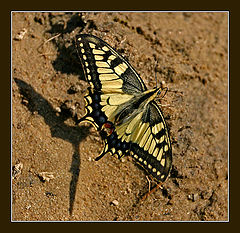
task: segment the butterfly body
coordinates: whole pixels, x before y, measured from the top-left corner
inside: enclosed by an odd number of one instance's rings
[[[107,152],[120,158],[125,155],[130,155],[144,168],[148,171],[150,175],[158,181],[164,181],[167,177],[171,168],[172,160],[172,155],[171,144],[166,123],[160,108],[154,100],[161,91],[160,87],[148,91],[143,81],[131,65],[107,43],[100,39],[91,35],[84,34],[77,36],[76,40],[78,52],[86,78],[90,85],[88,92],[85,96],[86,108],[86,114],[79,122],[87,121],[91,123],[100,133],[105,143],[103,151],[97,158],[97,160],[104,156]]]

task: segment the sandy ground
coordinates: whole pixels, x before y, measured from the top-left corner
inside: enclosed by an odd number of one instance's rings
[[[228,17],[227,13],[166,13],[37,13],[12,13],[12,165],[13,169],[12,190],[12,220],[17,221],[152,221],[228,221],[228,215]],[[80,33],[93,34],[103,39],[129,60],[141,76],[148,87],[155,87],[155,73],[159,83],[165,83],[169,91],[161,101],[163,111],[170,130],[173,149],[173,167],[170,176],[165,182],[163,191],[159,189],[142,202],[141,198],[148,190],[147,174],[129,157],[119,160],[108,155],[97,162],[93,160],[104,146],[98,133],[88,123],[76,127],[73,115],[80,117],[85,113],[83,96],[88,85],[85,82],[74,44],[75,36]]]

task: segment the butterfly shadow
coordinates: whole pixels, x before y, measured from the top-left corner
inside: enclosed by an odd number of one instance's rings
[[[80,161],[79,144],[89,133],[90,125],[89,127],[83,126],[69,126],[63,122],[71,116],[63,110],[58,115],[51,105],[41,94],[37,93],[31,85],[15,77],[14,80],[19,88],[19,92],[26,101],[23,103],[31,113],[36,113],[43,117],[45,122],[50,128],[52,137],[60,138],[71,143],[73,148],[72,162],[70,169],[72,176],[69,189],[69,213],[72,214],[75,198],[77,185],[80,172]],[[54,70],[63,74],[70,74],[79,75],[79,78],[84,77],[82,68],[79,63],[74,41],[71,39],[70,35],[73,30],[77,30],[82,31],[85,25],[81,14],[76,13],[71,16],[67,22],[64,21],[64,16],[56,16],[52,15],[49,19],[51,28],[47,32],[54,37],[58,34],[60,35],[53,40],[49,40],[57,49],[57,57],[52,63]],[[44,42],[40,47],[39,51],[41,55],[45,56],[44,47]],[[71,45],[67,47],[66,42],[67,40]]]
[[[57,116],[56,110],[54,110],[52,106],[41,94],[37,93],[31,85],[16,77],[12,78],[17,85],[24,101],[22,102],[32,114],[36,113],[43,117],[45,122],[50,128],[52,137],[60,138],[72,144],[73,150],[72,161],[70,169],[72,176],[69,189],[69,213],[72,214],[75,198],[77,185],[80,172],[80,159],[79,144],[89,133],[89,129],[93,126],[69,126],[63,122],[71,116],[62,111]],[[73,13],[69,18],[67,22],[64,15],[51,15],[49,19],[50,21],[50,30],[45,31],[54,37],[59,34],[59,37],[53,40],[49,40],[57,49],[57,57],[52,63],[54,70],[61,73],[79,75],[79,80],[84,78],[83,71],[79,61],[75,46],[75,41],[71,39],[71,33],[75,30],[81,32],[86,26],[81,13]],[[44,46],[44,42],[38,51],[45,57]],[[70,42],[70,46],[66,46],[66,41]],[[90,28],[91,24],[87,27]]]
[[[32,86],[22,80],[17,78],[13,78],[18,87],[23,100],[22,102],[28,109],[32,114],[38,114],[43,117],[45,122],[50,128],[52,137],[60,138],[66,141],[71,143],[73,147],[73,151],[72,160],[70,171],[72,174],[69,190],[69,211],[71,215],[72,213],[75,199],[76,189],[79,177],[80,169],[80,160],[79,145],[82,140],[89,134],[89,130],[91,126],[88,127],[84,126],[70,126],[64,123],[64,122],[69,116],[63,113],[58,116],[50,103],[40,94],[36,92]]]

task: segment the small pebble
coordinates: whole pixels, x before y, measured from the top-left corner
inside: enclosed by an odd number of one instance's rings
[[[117,200],[113,200],[111,203],[112,205],[117,206],[119,205],[119,202]]]
[[[81,91],[81,86],[78,84],[74,84],[76,85],[73,85],[69,88],[68,93],[69,94],[73,94],[77,93]]]
[[[23,163],[19,162],[17,164],[13,166],[12,173],[12,179],[17,179],[20,175],[22,171],[23,167]]]
[[[38,175],[40,179],[44,182],[46,181],[48,182],[51,180],[49,179],[54,179],[54,175],[50,172],[40,172]]]
[[[22,40],[27,31],[27,29],[23,28],[14,38],[14,39],[19,41]]]
[[[32,207],[31,206],[29,203],[25,208],[28,210]]]
[[[119,160],[124,163],[125,161],[126,163],[126,158],[124,157],[123,157]]]
[[[60,107],[56,107],[55,110],[56,112],[60,113],[61,112],[61,108]]]
[[[195,202],[198,198],[198,194],[189,194],[188,196],[188,200],[192,200],[190,201]]]

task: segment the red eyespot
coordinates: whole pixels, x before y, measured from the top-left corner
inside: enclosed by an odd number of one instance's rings
[[[106,133],[107,131],[108,136],[112,134],[114,130],[114,126],[109,122],[107,122],[103,124],[103,128],[105,128]]]

